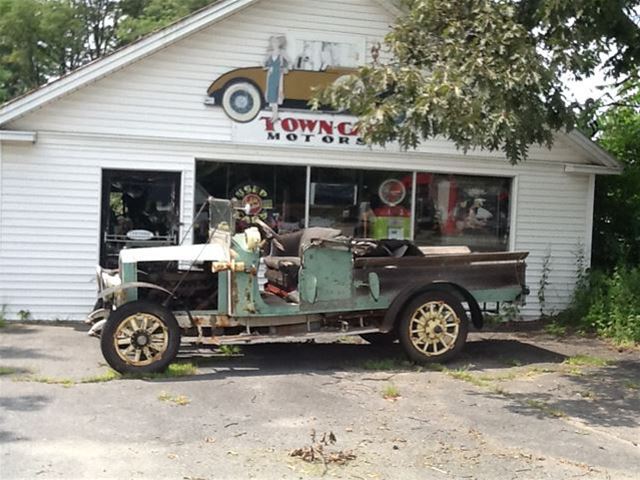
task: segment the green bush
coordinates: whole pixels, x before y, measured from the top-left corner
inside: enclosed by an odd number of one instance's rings
[[[568,325],[583,331],[594,332],[604,337],[610,338],[619,343],[640,342],[640,268],[617,267],[610,275],[596,270],[579,281],[570,307],[556,318],[556,323]]]

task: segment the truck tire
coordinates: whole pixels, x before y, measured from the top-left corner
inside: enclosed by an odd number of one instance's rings
[[[411,360],[421,363],[447,362],[457,356],[464,346],[468,333],[468,317],[459,299],[453,294],[440,290],[435,290],[422,293],[411,299],[403,309],[397,325],[398,337],[401,345]]]
[[[180,344],[180,328],[172,312],[161,305],[153,302],[141,300],[128,303],[120,307],[110,314],[101,336],[101,350],[106,361],[115,370],[124,374],[145,374],[161,372],[165,370],[177,355]]]

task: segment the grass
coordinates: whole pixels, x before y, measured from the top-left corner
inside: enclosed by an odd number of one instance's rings
[[[169,403],[172,403],[179,406],[185,406],[189,404],[191,400],[187,396],[183,395],[175,395],[175,396],[163,391],[158,397],[158,400]]]
[[[383,398],[389,400],[395,400],[399,398],[400,397],[400,393],[398,389],[395,385],[391,384],[389,384],[383,389],[382,394]]]
[[[72,379],[68,378],[63,378],[44,376],[30,376],[20,380],[20,381],[33,382],[46,384],[53,385],[61,385],[66,388],[76,385],[76,381]]]
[[[97,383],[103,383],[108,382],[122,378],[121,374],[109,368],[106,372],[93,376],[84,378],[78,382],[82,384]]]
[[[561,410],[552,407],[546,403],[538,400],[529,399],[524,403],[530,407],[539,410],[545,414],[551,416],[555,418],[559,418],[566,417],[566,413]]]
[[[6,311],[6,305],[2,305],[0,308],[0,328],[4,328],[7,326],[6,317],[5,319]]]
[[[11,375],[20,372],[20,369],[9,367],[0,366],[0,376],[9,375]]]
[[[457,369],[453,370],[448,369],[444,371],[447,375],[455,379],[467,382],[479,387],[486,387],[488,382],[477,376],[468,371],[466,367],[462,367]]]
[[[576,355],[566,359],[562,364],[574,367],[579,367],[583,366],[592,367],[603,367],[608,365],[609,361],[602,358],[589,355]]]
[[[123,375],[111,369],[103,373],[76,380],[69,378],[63,378],[44,376],[27,376],[17,380],[21,381],[41,383],[53,385],[61,385],[67,388],[79,384],[85,384],[104,383],[121,379],[143,379],[147,380],[176,378],[195,375],[197,372],[197,367],[192,363],[188,362],[172,363],[165,372],[139,375],[137,374],[127,374]],[[16,373],[15,370],[4,374]]]
[[[568,329],[566,325],[563,325],[555,321],[553,321],[544,326],[544,331],[549,334],[554,336],[561,337],[566,335]]]
[[[237,345],[232,345],[224,344],[226,345],[221,345],[218,350],[221,355],[229,357],[241,355],[242,351],[241,352],[241,347]]]
[[[400,358],[386,358],[382,359],[369,360],[365,361],[361,366],[364,370],[379,371],[384,371],[405,369],[414,365],[407,361]]]

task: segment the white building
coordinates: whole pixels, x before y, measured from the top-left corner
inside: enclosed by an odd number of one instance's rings
[[[417,151],[403,152],[398,148],[370,148],[360,145],[350,117],[304,111],[297,91],[315,79],[327,80],[336,67],[351,67],[370,60],[372,48],[381,41],[398,12],[390,1],[378,0],[224,0],[0,108],[0,306],[6,306],[8,318],[16,318],[22,309],[36,319],[82,319],[94,304],[94,265],[111,264],[121,245],[193,241],[194,232],[187,230],[205,195],[240,196],[254,203],[256,212],[285,230],[307,225],[335,225],[351,235],[413,237],[422,245],[469,244],[475,250],[529,250],[528,281],[532,291],[524,313],[533,317],[538,313],[537,290],[545,254],[550,253],[550,284],[546,291],[548,309],[561,309],[569,300],[576,272],[576,251],[590,251],[595,175],[619,173],[617,162],[578,132],[558,135],[553,149],[532,148],[529,161],[513,168],[501,154],[475,151],[464,154],[445,141],[428,141]],[[284,79],[284,100],[275,123],[269,105],[257,113],[264,95],[278,102],[280,80]],[[226,74],[218,83],[227,86],[211,97],[209,86]],[[278,68],[289,67],[287,75],[279,76]],[[259,79],[226,83],[226,79]]]

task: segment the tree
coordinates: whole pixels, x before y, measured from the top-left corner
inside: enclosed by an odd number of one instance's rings
[[[597,178],[594,223],[594,234],[593,265],[603,268],[612,268],[621,262],[630,265],[640,266],[640,82],[628,81],[621,87],[620,96],[617,102],[598,118],[595,123],[599,129],[598,142],[624,164],[624,172],[619,176],[607,176]]]
[[[126,43],[130,42],[153,31],[157,30],[213,2],[213,0],[133,0],[128,7],[128,13],[118,29],[118,36],[121,42]]]
[[[592,74],[603,52],[612,52],[605,64],[608,73],[617,77],[636,73],[640,54],[640,28],[630,17],[640,1],[598,0],[445,0],[405,0],[406,13],[396,23],[385,39],[386,55],[318,94],[312,106],[327,104],[339,110],[348,110],[358,116],[360,133],[368,143],[383,144],[397,140],[404,148],[413,148],[426,139],[444,135],[462,149],[479,148],[491,151],[502,150],[513,164],[524,160],[532,143],[551,145],[555,130],[573,127],[575,105],[566,105],[561,75],[568,72],[579,78]]]
[[[163,27],[214,0],[0,0],[0,103],[67,73],[91,61],[101,57],[151,31]]]

